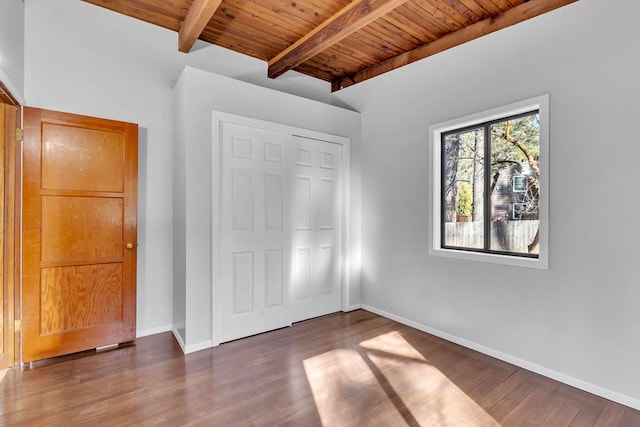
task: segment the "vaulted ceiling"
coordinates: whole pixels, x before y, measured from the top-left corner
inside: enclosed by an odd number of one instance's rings
[[[332,91],[339,90],[418,60],[569,4],[578,0],[283,0],[83,0],[90,3],[178,32],[180,51],[188,53],[197,39],[230,49],[268,62],[268,76],[274,79],[291,69],[332,83]]]

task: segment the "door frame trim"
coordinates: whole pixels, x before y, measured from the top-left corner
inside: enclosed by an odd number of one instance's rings
[[[221,230],[222,206],[220,198],[222,194],[222,171],[223,161],[221,157],[222,131],[222,123],[228,123],[243,126],[252,127],[268,131],[286,134],[292,137],[300,137],[334,143],[342,146],[342,225],[341,248],[343,261],[341,265],[341,311],[349,311],[351,305],[349,301],[350,293],[350,262],[351,258],[350,243],[351,226],[350,203],[350,138],[346,137],[253,118],[245,116],[212,110],[212,160],[211,181],[212,185],[211,204],[212,221],[211,226],[211,267],[212,347],[220,345],[220,335],[218,314],[220,310],[219,300],[220,264],[221,246],[220,242]]]
[[[12,81],[8,74],[2,69],[2,66],[0,66],[0,91],[4,92],[4,96],[0,96],[0,98],[5,99],[5,103],[15,106],[25,106],[26,104],[24,97]]]
[[[3,206],[1,218],[3,224],[2,231],[2,255],[0,260],[2,264],[0,286],[0,292],[4,293],[1,328],[0,333],[7,332],[4,351],[0,365],[0,369],[21,365],[21,332],[16,329],[16,321],[21,320],[20,233],[20,213],[21,191],[20,157],[22,141],[16,138],[16,129],[21,129],[22,108],[18,103],[8,104],[0,93],[0,101],[4,107],[0,112],[3,116],[4,125],[2,131],[0,148],[3,154],[2,158]],[[7,88],[0,82],[0,92]]]

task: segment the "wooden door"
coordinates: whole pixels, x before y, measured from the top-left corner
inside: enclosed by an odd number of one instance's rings
[[[135,340],[137,216],[137,125],[26,107],[24,113],[22,229],[23,237],[23,340],[22,361],[26,362],[128,341]]]
[[[288,135],[230,123],[222,123],[222,205],[220,269],[221,273],[221,313],[217,316],[220,323],[220,343],[290,325],[286,308],[287,291],[289,280],[289,236],[287,228],[290,215],[288,206],[289,182],[287,164],[289,155],[287,151],[291,137]]]
[[[295,141],[294,189],[293,194],[292,255],[294,276],[291,285],[290,313],[292,323],[339,311],[341,307],[342,272],[342,184],[341,180],[342,160],[342,146],[334,143],[296,136]]]
[[[16,284],[15,276],[16,266],[16,221],[17,191],[16,168],[18,164],[16,160],[17,152],[16,130],[19,119],[19,110],[16,106],[0,103],[0,152],[2,156],[0,163],[0,291],[0,369],[16,365],[16,337],[14,323],[15,314]]]

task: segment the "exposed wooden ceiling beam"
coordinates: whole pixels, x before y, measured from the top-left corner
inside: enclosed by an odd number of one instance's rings
[[[294,68],[304,62],[389,12],[408,0],[354,0],[354,1],[280,53],[268,62],[268,74],[269,78],[275,78]]]
[[[393,70],[483,36],[516,24],[579,0],[530,0],[503,13],[473,24],[455,32],[442,37],[432,42],[420,46],[412,50],[401,54],[349,76],[343,77],[332,82],[332,91],[336,91]]]
[[[204,29],[215,13],[222,1],[223,0],[194,0],[194,1],[179,31],[179,52],[188,53]]]

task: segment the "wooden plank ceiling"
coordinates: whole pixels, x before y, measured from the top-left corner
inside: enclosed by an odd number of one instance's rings
[[[180,52],[189,52],[197,38],[268,62],[268,76],[274,79],[291,69],[332,83],[332,90],[336,91],[493,32],[526,20],[571,3],[578,0],[259,0],[83,0],[90,3],[178,32]]]

